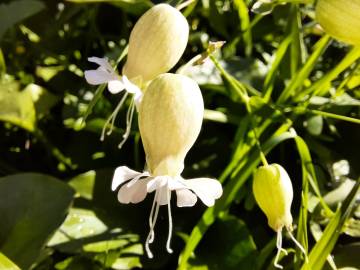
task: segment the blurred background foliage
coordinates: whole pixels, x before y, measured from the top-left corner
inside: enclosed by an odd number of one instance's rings
[[[226,44],[213,58],[200,65],[189,67],[185,72],[200,84],[204,98],[206,110],[203,128],[199,138],[186,159],[185,177],[207,176],[216,177],[224,184],[224,195],[214,208],[207,209],[200,203],[190,209],[173,208],[174,232],[172,243],[174,254],[167,254],[164,247],[167,234],[167,211],[161,211],[153,250],[156,258],[149,260],[144,254],[142,245],[148,231],[148,217],[152,199],[148,197],[143,203],[136,205],[120,205],[110,187],[114,168],[122,164],[138,170],[143,170],[145,160],[137,125],[134,121],[130,138],[121,150],[117,146],[124,130],[126,109],[121,110],[114,132],[103,141],[99,140],[103,124],[120,99],[106,91],[94,102],[96,89],[84,81],[83,70],[95,68],[86,59],[91,56],[106,57],[115,62],[126,47],[130,31],[140,15],[153,5],[162,1],[134,0],[3,0],[0,4],[0,177],[0,269],[151,269],[274,269],[272,263],[275,253],[275,234],[267,225],[266,218],[255,204],[251,188],[251,174],[260,163],[253,128],[257,130],[260,142],[270,162],[281,163],[287,170],[294,185],[294,201],[292,211],[297,229],[295,235],[309,253],[309,267],[304,266],[299,252],[290,241],[284,240],[290,254],[280,262],[288,269],[360,269],[360,213],[358,192],[360,168],[359,147],[360,70],[359,65],[360,50],[334,40],[327,36],[315,22],[313,1],[290,1],[196,0],[183,10],[191,29],[188,47],[174,71],[205,50],[209,41],[225,40]],[[239,91],[247,91],[250,97],[251,115],[239,95]],[[83,125],[84,115],[88,112],[90,103],[95,105]],[[168,1],[174,5],[182,1]]]

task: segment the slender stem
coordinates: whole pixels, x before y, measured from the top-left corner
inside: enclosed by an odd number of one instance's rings
[[[327,117],[336,119],[345,121],[350,122],[357,124],[360,124],[360,119],[349,117],[341,115],[339,115],[331,113],[318,110],[316,110],[308,109],[308,111],[314,114],[315,114]]]

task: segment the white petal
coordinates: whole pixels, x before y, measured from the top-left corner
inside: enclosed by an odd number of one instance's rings
[[[159,176],[150,180],[147,185],[147,192],[151,193],[152,192],[161,188],[167,184],[168,180],[166,176]]]
[[[114,173],[112,184],[112,187],[111,187],[113,191],[117,189],[118,186],[131,179],[136,177],[137,176],[143,174],[136,171],[132,170],[125,166],[121,166],[117,168],[116,169]]]
[[[128,204],[129,203],[138,203],[144,200],[146,196],[147,192],[147,179],[143,179],[136,182],[132,185],[131,186],[125,185],[121,187],[118,193],[118,199],[120,203]]]
[[[110,93],[115,94],[119,93],[120,92],[125,89],[125,87],[123,83],[119,80],[112,80],[108,82],[108,89]]]
[[[170,202],[171,194],[171,190],[170,192],[167,186],[167,185],[165,185],[163,186],[157,190],[158,194],[157,199],[157,203],[160,205],[166,205]],[[169,195],[169,199],[168,197]]]
[[[97,64],[101,67],[106,70],[110,73],[114,73],[113,67],[112,67],[108,61],[108,59],[106,58],[93,57],[89,57],[88,60],[90,62],[92,62]]]
[[[168,187],[170,190],[187,189],[187,186],[182,182],[185,180],[180,177],[168,177]]]
[[[176,190],[177,200],[177,206],[180,207],[189,207],[194,206],[197,201],[197,197],[194,193],[187,189],[178,189],[180,190]]]
[[[209,206],[213,206],[215,202],[215,199],[217,199],[221,197],[222,193],[222,188],[221,184],[217,180],[208,178],[194,178],[196,179],[183,180],[182,183],[183,183],[197,195],[205,205]]]
[[[98,70],[88,70],[84,73],[86,81],[90,84],[95,85],[106,83],[115,79],[116,79],[116,75],[114,79],[114,75],[107,72],[107,71],[100,69],[96,69]]]

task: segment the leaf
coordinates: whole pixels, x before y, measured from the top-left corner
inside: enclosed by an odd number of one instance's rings
[[[33,0],[16,0],[18,1],[13,1],[7,4],[0,4],[0,16],[1,20],[0,29],[0,41],[7,30],[15,24],[39,12],[45,8],[45,5],[41,1]]]
[[[107,227],[102,221],[98,219],[93,211],[79,208],[71,208],[69,213],[66,219],[59,229],[54,235],[48,243],[48,246],[54,246],[66,243],[73,240],[89,237],[100,234],[106,231]],[[63,247],[61,250],[74,252],[79,245],[74,245],[75,248],[65,246],[65,250]]]
[[[47,240],[61,224],[65,218],[68,209],[72,201],[74,193],[70,187],[53,177],[46,175],[34,173],[25,173],[7,176],[0,178],[0,215],[1,219],[0,226],[0,248],[3,253],[16,263],[23,269],[28,269],[36,259],[44,246]]]
[[[356,199],[356,196],[359,190],[360,184],[360,179],[359,179],[342,205],[337,211],[330,221],[322,235],[320,239],[315,245],[311,251],[309,255],[309,261],[302,266],[301,270],[320,270],[322,269],[329,254],[330,254],[334,247],[345,223],[349,217],[352,211],[353,205]]]
[[[73,187],[81,197],[86,198],[84,199],[92,200],[93,196],[93,191],[95,182],[96,172],[94,171],[89,171],[87,172],[79,175],[73,178],[69,181],[69,185]]]
[[[19,91],[19,82],[10,82],[6,83],[0,84],[0,120],[13,124],[32,132],[35,128],[36,122],[36,115],[35,108],[31,93],[27,90]]]
[[[19,270],[21,269],[8,258],[2,253],[0,251],[0,269],[5,270]]]
[[[23,91],[28,92],[30,93],[35,106],[36,114],[37,118],[40,118],[44,116],[59,100],[59,98],[48,91],[44,88],[38,85],[34,84],[28,84]]]
[[[195,265],[197,267],[200,265],[206,265],[210,270],[223,269],[250,269],[254,264],[256,260],[257,252],[256,246],[246,225],[243,221],[231,215],[227,215],[219,218],[209,230],[205,239],[199,246],[196,258],[189,260],[189,269],[194,269],[190,266]],[[218,238],[220,234],[222,238]],[[216,257],[212,255],[216,253]]]
[[[140,15],[153,6],[152,2],[149,0],[66,0],[67,2],[71,2],[80,4],[99,3],[108,3],[118,7],[122,8],[127,12],[136,15]]]
[[[303,66],[298,72],[299,73],[295,74],[290,82],[287,86],[283,91],[277,101],[278,104],[281,103],[285,102],[288,98],[297,92],[299,88],[303,85],[304,81],[307,79],[311,72],[314,68],[317,61],[324,52],[329,44],[330,38],[330,37],[326,35],[323,37],[315,44],[313,53],[312,53]]]

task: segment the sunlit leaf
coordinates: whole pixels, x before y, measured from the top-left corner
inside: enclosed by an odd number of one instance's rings
[[[0,227],[0,248],[2,252],[22,268],[27,269],[33,264],[47,240],[61,224],[65,218],[69,207],[72,201],[74,192],[70,187],[53,177],[47,175],[31,173],[23,173],[0,178],[0,214],[1,218]]]

